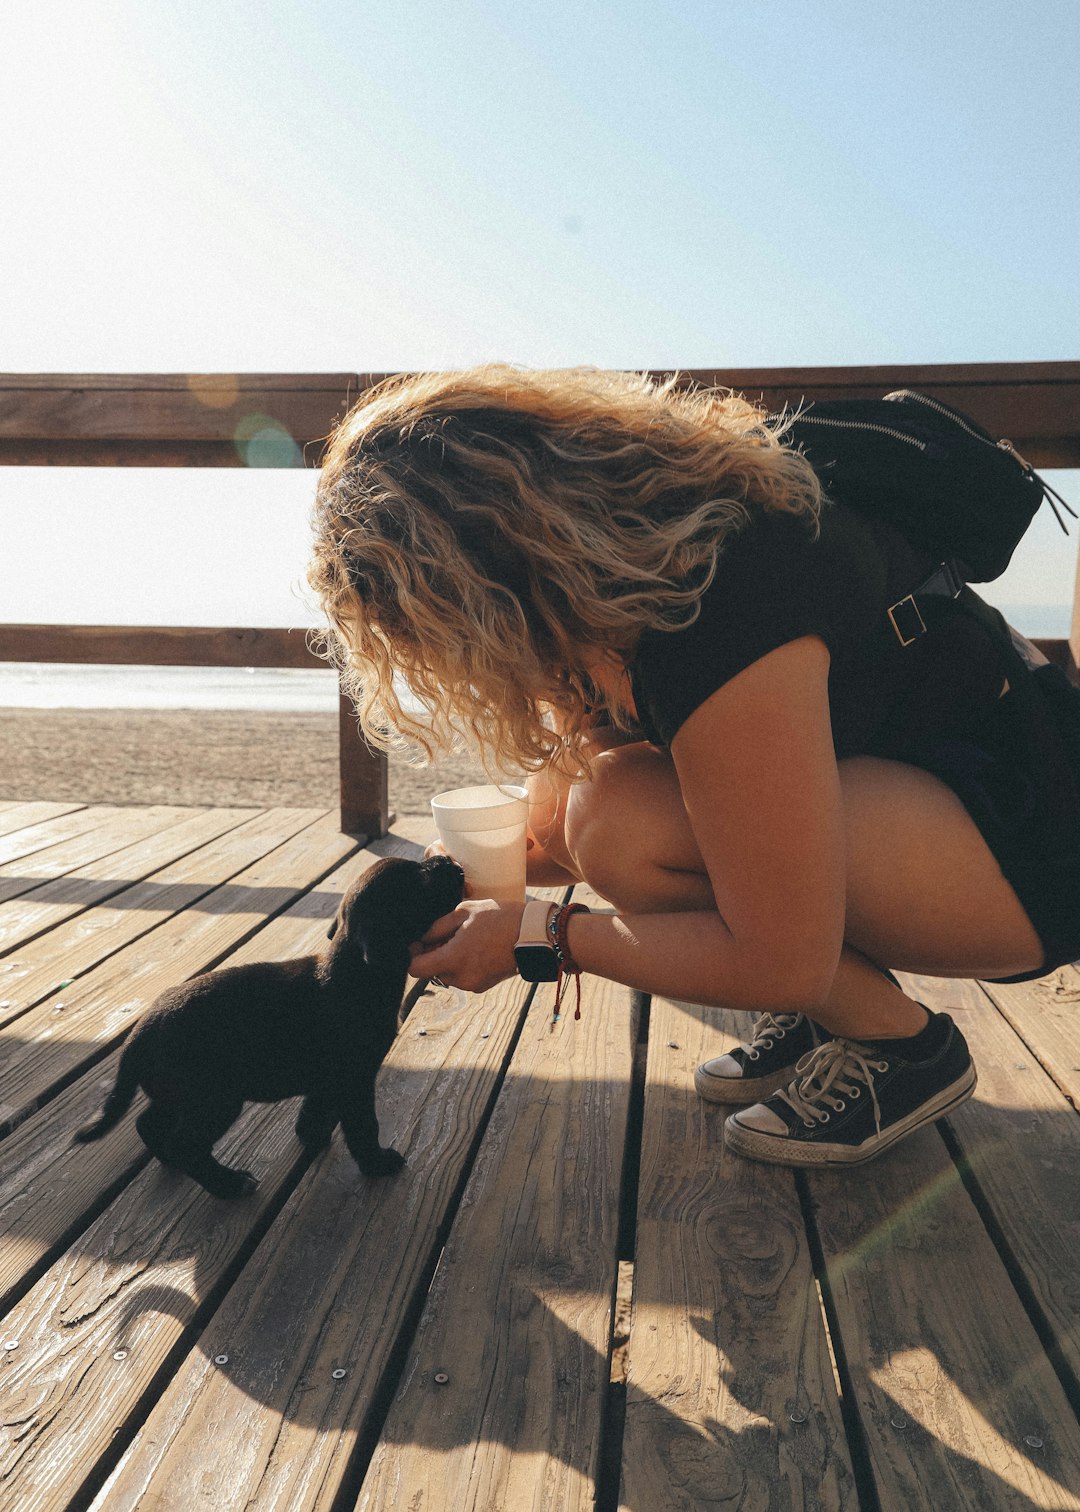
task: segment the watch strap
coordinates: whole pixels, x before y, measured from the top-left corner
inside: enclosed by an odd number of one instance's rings
[[[519,946],[545,946],[554,949],[548,931],[548,923],[552,910],[557,906],[545,899],[528,898],[525,904],[515,949]]]

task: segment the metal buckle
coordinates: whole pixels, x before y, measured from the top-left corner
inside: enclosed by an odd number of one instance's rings
[[[928,630],[913,592],[894,604],[887,611],[893,629],[902,647],[908,646]],[[917,627],[909,624],[910,634],[906,636],[896,618],[896,611],[903,610],[909,605],[917,622]]]

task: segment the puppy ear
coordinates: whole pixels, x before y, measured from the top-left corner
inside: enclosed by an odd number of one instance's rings
[[[346,948],[351,952],[357,953],[366,963],[370,963],[371,953],[371,943],[369,939],[367,923],[353,912],[346,913],[340,908],[330,922],[327,932],[327,939],[333,939],[341,935],[339,948]],[[377,934],[374,941],[377,945]]]

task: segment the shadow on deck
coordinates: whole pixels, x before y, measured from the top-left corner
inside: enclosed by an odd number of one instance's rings
[[[551,990],[511,982],[479,999],[430,990],[416,997],[379,1081],[383,1135],[409,1157],[406,1172],[384,1183],[360,1177],[339,1140],[309,1164],[292,1135],[293,1108],[251,1106],[227,1137],[222,1156],[261,1177],[253,1198],[224,1204],[148,1158],[129,1118],[100,1144],[69,1148],[71,1133],[99,1104],[125,1033],[163,986],[218,963],[288,956],[315,946],[345,884],[376,853],[410,853],[425,834],[403,828],[363,851],[319,810],[145,810],[0,803],[0,1120],[6,1132],[0,1190],[1,1509],[84,1508],[460,1509],[864,1508],[1080,1508],[1080,1254],[1079,975],[1070,970],[1022,988],[919,981],[920,995],[957,1016],[980,1065],[976,1099],[863,1170],[802,1175],[741,1161],[723,1150],[722,1113],[694,1096],[693,1066],[746,1034],[746,1016],[640,996],[587,979],[581,1019],[551,1023]]]

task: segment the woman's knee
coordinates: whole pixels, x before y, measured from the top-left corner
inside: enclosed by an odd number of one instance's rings
[[[565,841],[579,873],[594,890],[619,907],[629,910],[699,906],[711,893],[686,814],[671,759],[652,745],[637,743],[607,751],[595,759],[590,780],[572,786],[566,806]]]

